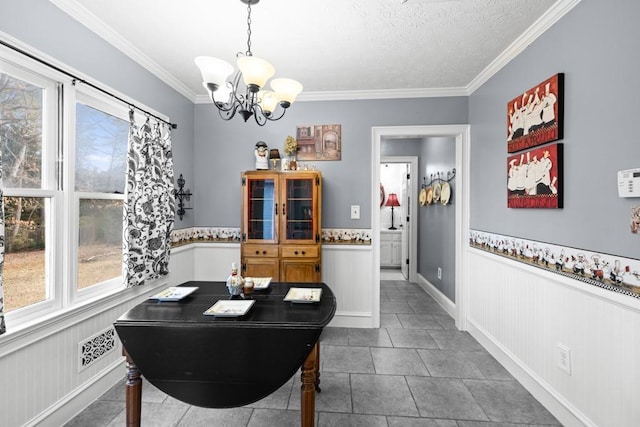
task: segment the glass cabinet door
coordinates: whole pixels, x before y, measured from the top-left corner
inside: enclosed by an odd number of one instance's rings
[[[282,223],[283,230],[281,239],[290,243],[315,243],[317,231],[316,216],[317,202],[315,197],[316,193],[316,188],[313,177],[285,177],[282,198],[285,210],[283,211]]]
[[[277,225],[276,221],[277,197],[277,176],[270,176],[262,178],[247,178],[244,195],[246,205],[244,223],[245,236],[242,237],[246,242],[265,243],[277,243]]]

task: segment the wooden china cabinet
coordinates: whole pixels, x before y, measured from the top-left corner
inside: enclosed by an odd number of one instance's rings
[[[283,171],[257,170],[242,173],[242,188],[241,257],[242,275],[246,277],[272,277],[275,282],[321,282],[321,208],[322,180],[321,173],[317,171]]]

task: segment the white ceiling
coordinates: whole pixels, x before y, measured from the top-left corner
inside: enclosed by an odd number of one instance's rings
[[[575,0],[263,0],[252,7],[252,53],[269,61],[276,67],[276,77],[289,77],[300,81],[305,87],[300,99],[356,99],[425,96],[465,95],[470,93],[566,12]],[[247,50],[247,6],[239,0],[49,0],[127,54],[191,100],[201,102],[208,98],[193,58],[200,55],[216,56],[235,64],[235,53]]]

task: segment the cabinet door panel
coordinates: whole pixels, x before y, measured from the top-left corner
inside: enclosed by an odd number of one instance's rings
[[[305,283],[316,282],[320,282],[321,275],[319,265],[319,260],[282,259],[281,264],[281,281],[290,283],[295,282]]]
[[[243,277],[272,277],[273,281],[279,281],[279,258],[243,258],[242,263],[242,273]]]
[[[256,176],[248,176],[243,178],[243,201],[244,207],[242,211],[243,233],[243,240],[246,242],[259,243],[277,243],[278,239],[278,203],[277,199],[278,195],[278,176],[274,174],[263,174]]]
[[[320,187],[320,180],[314,173],[299,173],[295,175],[284,176],[280,193],[280,199],[283,206],[281,214],[281,234],[280,238],[282,243],[313,244],[319,239],[320,221],[319,207]]]

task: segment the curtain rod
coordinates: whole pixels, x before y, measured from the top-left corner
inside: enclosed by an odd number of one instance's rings
[[[173,129],[177,129],[177,124],[169,122],[146,110],[137,106],[134,104],[112,93],[67,71],[36,56],[22,49],[12,45],[0,39],[0,44],[5,46],[46,66],[55,70],[73,79],[72,84],[79,82],[91,87],[129,106],[155,118],[155,119],[168,125]]]

